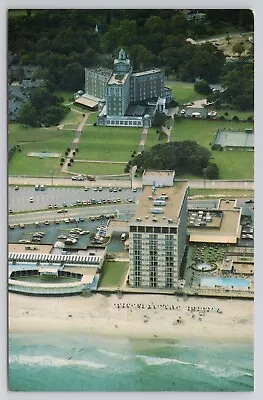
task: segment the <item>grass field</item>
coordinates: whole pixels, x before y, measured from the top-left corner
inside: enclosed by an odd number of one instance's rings
[[[231,119],[235,116],[236,116],[240,119],[246,119],[250,116],[252,117],[254,116],[254,112],[252,111],[241,111],[225,109],[216,109],[217,115],[219,117],[223,115],[225,118],[229,118]],[[207,110],[214,110],[214,108],[207,108]],[[225,114],[227,111],[228,115],[226,117]]]
[[[137,128],[116,128],[85,126],[80,139],[79,146],[80,151],[78,155],[79,159],[95,160],[118,161],[127,162],[130,158],[132,151],[137,149],[140,139],[141,129]]]
[[[16,152],[11,159],[9,163],[9,169],[8,173],[11,175],[33,175],[46,176],[51,175],[51,171],[53,171],[53,175],[60,175],[60,158],[53,158],[41,159],[34,157],[27,157],[27,152],[40,152],[44,151],[49,152],[58,152],[63,154],[66,149],[71,143],[75,134],[70,131],[57,130],[55,127],[49,128],[24,128],[17,124],[10,124],[8,128],[8,146],[20,144],[21,152]]]
[[[73,92],[69,91],[55,91],[55,95],[59,97],[62,97],[63,99],[63,104],[68,104],[73,102],[74,101],[73,98]]]
[[[253,198],[254,196],[254,191],[252,190],[246,190],[240,189],[242,190],[214,189],[191,189],[190,187],[189,192],[189,196],[201,196],[205,198],[211,198],[211,196],[226,196],[235,198],[238,197],[242,197]]]
[[[104,265],[102,269],[102,276],[99,283],[99,288],[104,287],[112,287],[117,288],[124,283],[124,280],[126,276],[128,270],[129,264],[126,262],[111,262],[107,261]]]
[[[122,164],[114,164],[94,163],[90,162],[86,163],[82,163],[75,161],[69,169],[71,173],[72,172],[80,174],[91,175],[102,175],[119,174],[123,174],[126,163]]]
[[[192,83],[176,81],[165,81],[165,85],[171,88],[172,90],[172,95],[175,101],[176,101],[180,104],[183,104],[187,102],[192,101],[199,100],[205,98],[205,96],[198,93],[194,90],[194,84]]]
[[[62,175],[60,172],[60,158],[47,158],[41,159],[34,157],[27,157],[25,152],[20,153],[16,152],[10,161],[8,165],[8,174],[11,175],[49,176],[53,175],[56,176]]]
[[[220,179],[253,179],[254,175],[254,153],[245,151],[227,151],[221,152],[215,151],[213,152],[214,162],[218,165],[220,172]]]
[[[217,121],[201,120],[197,121],[189,120],[181,120],[175,123],[172,132],[172,141],[194,140],[199,144],[206,147],[211,150],[210,143],[213,143],[214,137],[217,129],[224,129],[243,130],[246,128],[253,128],[253,123],[249,123],[221,121]],[[236,151],[225,151],[221,152],[213,150],[212,155],[220,170],[220,179],[253,179],[254,173],[253,163],[254,163],[254,152]]]
[[[72,110],[70,111],[69,111],[65,118],[59,123],[62,124],[74,124],[75,127],[75,128],[79,125],[83,118],[83,115],[80,113]],[[67,128],[69,128],[72,126],[68,125]],[[74,127],[72,128],[73,130],[74,128]]]
[[[97,114],[98,116],[97,112],[93,112],[89,114],[87,121],[87,123],[90,123],[88,124],[92,123],[92,124],[96,122],[97,118]]]
[[[158,141],[158,136],[155,128],[150,128],[148,131],[147,138],[145,144],[145,149],[148,149],[153,146],[159,143],[162,144],[166,143],[167,141],[167,137],[165,134],[161,134],[159,139]]]

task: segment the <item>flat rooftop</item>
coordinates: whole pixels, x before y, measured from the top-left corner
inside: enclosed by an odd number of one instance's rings
[[[226,210],[222,211],[223,215],[221,221],[220,228],[217,227],[213,229],[213,227],[206,228],[204,227],[188,227],[188,231],[190,234],[190,242],[198,242],[221,243],[236,243],[238,238],[240,237],[241,229],[240,221],[241,217],[241,209],[236,209],[234,210]],[[197,210],[200,211],[200,209]]]
[[[113,73],[108,82],[108,85],[123,85],[127,79],[129,74],[127,73],[123,75],[119,74],[117,74]]]
[[[152,69],[150,70],[143,71],[141,72],[133,73],[132,75],[137,77],[142,76],[148,75],[161,72],[161,70],[159,69]]]
[[[50,254],[52,249],[53,245],[48,245],[36,244],[30,243],[32,244],[20,244],[16,243],[18,244],[8,244],[8,253],[32,253],[32,252],[36,254]]]
[[[163,176],[165,177],[170,176],[174,176],[175,172],[174,170],[147,170],[143,172],[143,176],[146,177],[158,176],[162,177]],[[178,186],[178,183],[177,184]]]
[[[142,193],[141,197],[134,216],[131,222],[139,224],[138,223],[146,225],[168,225],[168,219],[171,219],[174,224],[178,223],[178,219],[180,212],[182,203],[188,186],[186,182],[179,182],[172,186],[168,187],[156,188],[153,195],[151,186],[145,186]],[[164,193],[168,198],[165,206],[154,206],[153,201],[158,197],[163,195]],[[151,211],[153,208],[162,210],[162,213],[158,214],[152,213]],[[137,218],[141,218],[141,222],[137,222]],[[157,221],[152,221],[155,217]],[[149,199],[149,196],[152,196],[152,199]]]
[[[231,200],[223,199],[219,199],[218,209],[221,210],[234,210],[236,206],[236,199],[229,199]]]

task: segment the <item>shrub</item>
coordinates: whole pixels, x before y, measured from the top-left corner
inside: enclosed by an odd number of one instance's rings
[[[225,120],[225,116],[223,115],[219,117],[219,120]]]
[[[211,148],[212,150],[216,150],[221,151],[223,150],[223,147],[219,144],[213,144]]]
[[[68,161],[67,166],[70,167],[71,165],[70,161],[69,163]]]
[[[238,116],[234,115],[236,116],[233,116],[232,120],[235,121],[239,121],[239,120]]]
[[[62,163],[66,160],[62,157],[60,161],[61,161]]]

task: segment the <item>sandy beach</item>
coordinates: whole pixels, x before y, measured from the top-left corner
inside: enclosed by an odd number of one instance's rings
[[[9,333],[67,333],[101,335],[131,338],[156,338],[182,340],[241,342],[251,343],[253,339],[253,301],[217,299],[192,297],[185,300],[179,297],[164,295],[123,295],[120,299],[115,295],[106,296],[98,293],[86,298],[82,297],[46,298],[32,297],[9,293]]]

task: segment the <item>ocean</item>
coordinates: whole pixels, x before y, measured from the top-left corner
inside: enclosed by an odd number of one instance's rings
[[[253,391],[254,380],[253,357],[253,345],[212,343],[178,342],[158,339],[150,340],[139,340],[117,339],[79,335],[33,335],[9,334],[9,390],[27,392],[35,391],[70,392],[127,392],[171,391],[206,392],[242,392]]]

